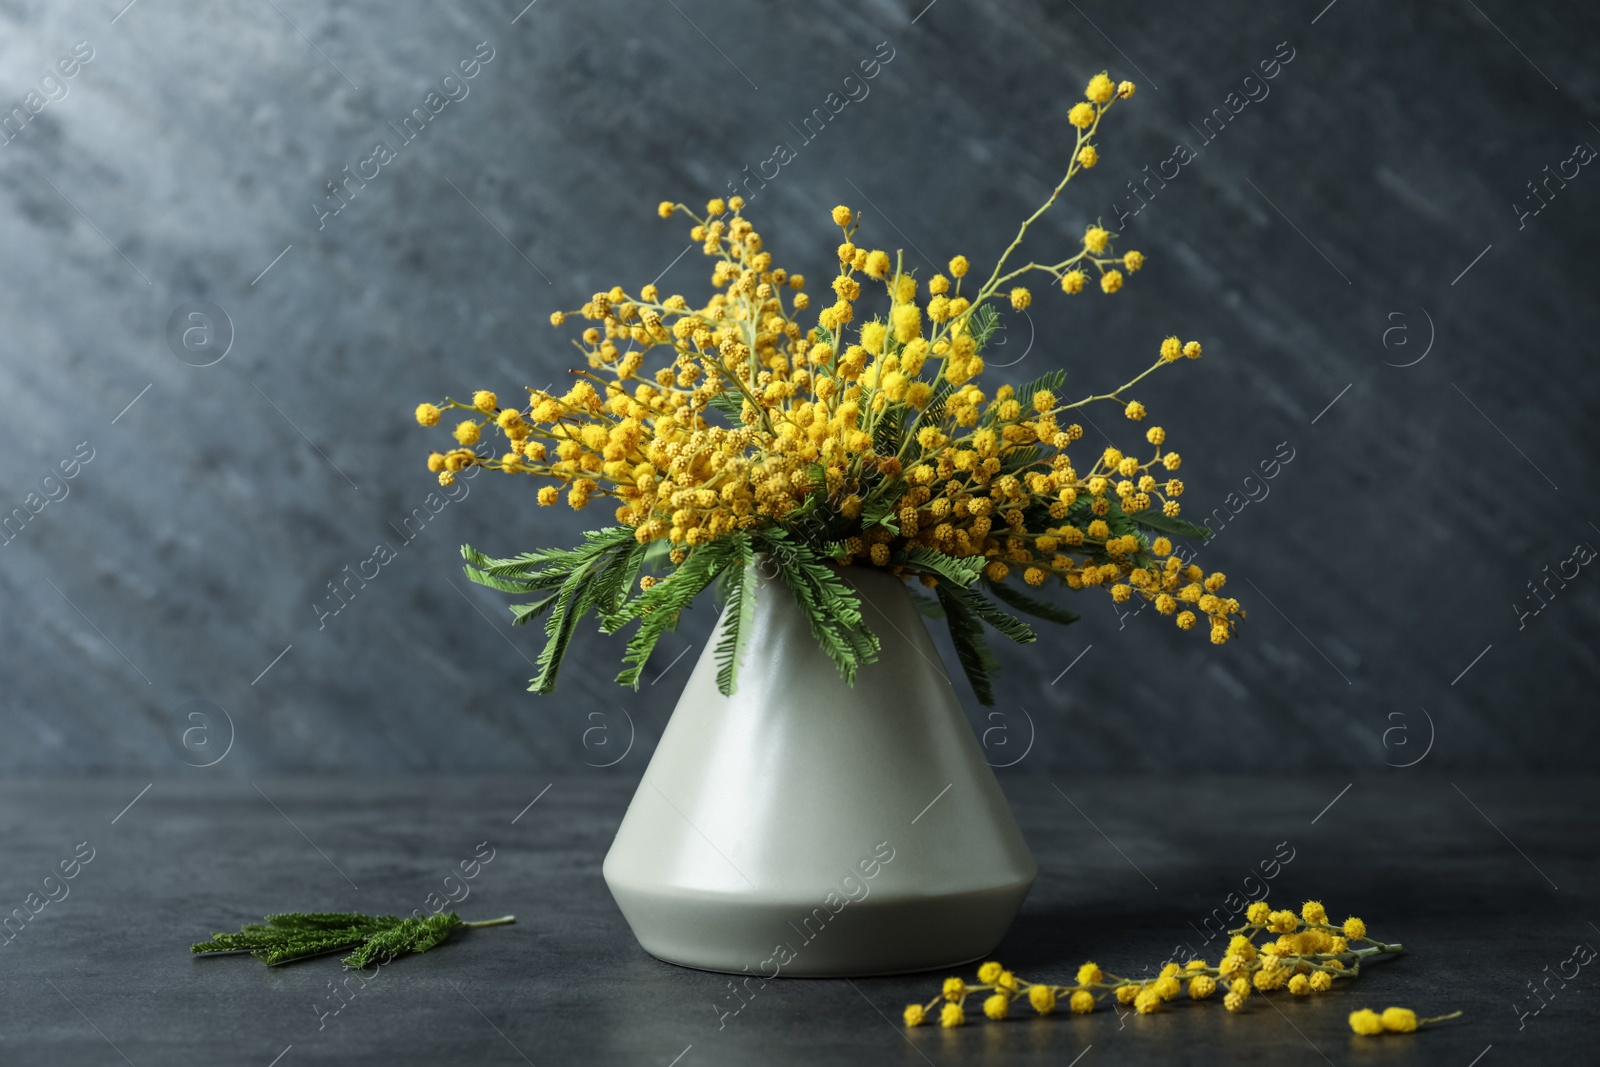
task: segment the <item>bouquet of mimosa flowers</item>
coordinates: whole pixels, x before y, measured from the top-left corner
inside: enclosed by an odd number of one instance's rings
[[[1091,224],[1078,247],[1057,262],[1014,262],[1030,227],[1100,155],[1095,140],[1106,112],[1135,91],[1101,73],[1066,116],[1077,137],[1063,178],[985,275],[959,254],[940,272],[919,279],[900,254],[873,247],[855,210],[836,206],[837,272],[824,288],[779,265],[739,197],[709,201],[702,217],[681,203],[662,202],[661,218],[686,217],[711,264],[709,296],[694,298],[649,286],[595,293],[580,309],[552,313],[555,328],[580,318],[583,361],[564,393],[529,388],[525,402],[504,404],[493,390],[418,406],[417,420],[432,427],[453,412],[456,447],[427,460],[444,485],[470,465],[534,478],[538,504],[583,509],[605,497],[612,519],[577,545],[496,559],[464,546],[468,578],[533,600],[511,607],[516,624],[543,618],[547,638],[531,690],[550,693],[575,627],[592,612],[606,634],[631,628],[618,681],[636,687],[652,649],[697,596],[715,585],[726,606],[716,651],[721,692],[733,692],[758,567],[785,586],[806,614],[814,637],[849,683],[881,647],[849,579],[849,567],[875,568],[924,586],[926,612],[943,618],[978,699],[993,703],[986,627],[1022,643],[1036,638],[1020,614],[1066,624],[1077,617],[1041,595],[1045,588],[1101,589],[1119,603],[1142,596],[1184,631],[1202,623],[1216,645],[1230,638],[1243,611],[1220,591],[1225,581],[1174,555],[1173,537],[1204,537],[1206,529],[1180,518],[1179,455],[1130,390],[1159,367],[1202,354],[1199,342],[1152,338],[1152,366],[1114,390],[1075,398],[1064,393],[1065,370],[985,391],[983,354],[1006,308],[1022,311],[1035,299],[1025,282],[1040,279],[1063,294],[1118,293],[1145,261],[1139,251],[1114,252],[1111,232]],[[1074,413],[1109,404],[1138,428],[1127,448],[1089,448]]]

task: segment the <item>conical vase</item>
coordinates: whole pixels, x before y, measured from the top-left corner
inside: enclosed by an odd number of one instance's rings
[[[879,657],[847,685],[813,636],[807,618],[785,585],[766,574],[758,560],[749,579],[755,600],[734,694],[718,692],[714,651],[727,614],[700,656],[603,863],[604,878],[642,948],[664,961],[704,970],[777,976],[854,976],[911,972],[969,962],[990,953],[1007,930],[1037,874],[1033,859],[903,581],[883,571],[848,566],[839,572],[861,597],[863,616],[882,642]]]

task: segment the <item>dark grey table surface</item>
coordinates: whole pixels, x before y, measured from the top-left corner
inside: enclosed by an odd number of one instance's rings
[[[1409,951],[1330,993],[1303,1001],[1281,993],[1238,1014],[1181,1000],[1157,1015],[1029,1018],[907,1033],[897,1020],[904,1003],[932,995],[942,973],[860,980],[780,980],[737,1008],[724,977],[658,963],[637,946],[601,880],[600,862],[638,778],[599,770],[583,777],[207,778],[13,780],[0,785],[0,905],[20,908],[60,860],[91,853],[61,900],[46,904],[0,952],[0,1064],[525,1064],[1001,1064],[1282,1063],[1479,1065],[1595,1062],[1593,975],[1553,979],[1578,943],[1600,944],[1590,884],[1599,872],[1600,778],[1437,778],[1410,772],[1368,777],[1047,777],[1000,774],[1040,865],[1040,878],[997,956],[1023,976],[1064,981],[1085,958],[1133,975],[1177,951],[1218,955],[1203,922],[1265,860],[1280,858],[1269,899],[1282,907],[1314,895]],[[457,908],[468,920],[515,913],[517,925],[460,934],[430,953],[397,961],[335,1001],[332,985],[346,976],[335,956],[270,970],[248,957],[194,960],[187,944],[278,909],[404,912],[425,906],[460,860],[491,853]],[[1354,1038],[1344,1022],[1349,1010],[1393,1004],[1431,1015],[1461,1008],[1463,1019],[1417,1035]]]

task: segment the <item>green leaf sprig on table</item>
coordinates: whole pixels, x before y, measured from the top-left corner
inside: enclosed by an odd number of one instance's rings
[[[249,954],[273,966],[353,948],[343,962],[358,969],[374,962],[381,964],[405,954],[425,952],[441,943],[456,929],[512,924],[514,916],[473,922],[463,921],[454,911],[426,917],[371,916],[357,913],[288,913],[265,916],[265,924],[244,924],[238,933],[215,932],[211,940],[191,945],[191,952],[200,955]]]

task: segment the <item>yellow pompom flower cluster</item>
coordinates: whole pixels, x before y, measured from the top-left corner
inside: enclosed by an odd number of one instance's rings
[[[737,196],[709,200],[702,214],[671,200],[657,206],[662,218],[683,218],[710,266],[708,296],[615,286],[550,316],[553,326],[582,329],[574,343],[585,361],[566,390],[530,388],[515,401],[489,390],[416,407],[416,420],[432,428],[454,412],[453,447],[428,456],[427,467],[447,486],[471,466],[534,477],[538,505],[583,508],[603,498],[612,520],[578,549],[495,561],[469,548],[468,577],[507,591],[537,591],[557,573],[572,581],[553,606],[537,692],[549,692],[571,629],[564,611],[599,610],[609,631],[639,619],[620,680],[632,685],[664,625],[716,576],[745,569],[746,555],[782,556],[781,578],[809,606],[818,640],[848,681],[879,647],[850,590],[827,565],[877,567],[933,588],[980,703],[993,703],[982,642],[985,624],[1023,643],[1037,637],[1028,626],[985,598],[1059,623],[1073,616],[1030,592],[1043,585],[1103,589],[1116,603],[1142,597],[1184,631],[1203,621],[1213,644],[1229,640],[1244,612],[1222,589],[1226,577],[1184,562],[1169,538],[1205,536],[1205,529],[1181,518],[1180,456],[1132,388],[1179,356],[1199,357],[1199,341],[1160,342],[1147,369],[1110,392],[1064,396],[1065,371],[1054,370],[1021,386],[982,384],[984,351],[1004,312],[1027,311],[1035,299],[1025,276],[1044,272],[1066,293],[1117,292],[1146,262],[1138,251],[1114,252],[1114,234],[1094,223],[1063,259],[1018,265],[1013,258],[1031,229],[1075,176],[1101,159],[1095,138],[1105,113],[1135,90],[1101,73],[1066,114],[1076,138],[1062,180],[1020,228],[987,275],[959,253],[929,278],[913,275],[902,256],[868,243],[859,213],[843,204],[830,212],[839,237],[834,277],[818,287],[779,261]],[[1076,413],[1109,404],[1143,431],[1143,442],[1091,450]],[[604,597],[576,596],[592,581]]]
[[[1351,1028],[1357,1035],[1374,1036],[1387,1032],[1396,1033],[1410,1033],[1421,1027],[1460,1017],[1462,1012],[1458,1011],[1435,1017],[1419,1019],[1413,1010],[1399,1007],[1388,1007],[1381,1014],[1368,1009],[1361,1009],[1351,1013],[1347,1019]]]
[[[959,977],[947,978],[939,995],[926,1005],[910,1004],[903,1014],[907,1026],[919,1026],[935,1004],[945,1001],[941,1024],[947,1027],[963,1026],[965,998],[984,994],[984,1015],[997,1020],[1007,1017],[1012,1000],[1025,999],[1039,1015],[1050,1014],[1064,997],[1074,1013],[1091,1013],[1100,1001],[1111,998],[1141,1014],[1150,1014],[1185,992],[1191,1000],[1204,1001],[1223,991],[1222,1003],[1230,1011],[1242,1011],[1254,994],[1286,989],[1296,997],[1329,991],[1334,981],[1358,978],[1363,961],[1400,953],[1404,948],[1368,937],[1364,922],[1352,917],[1339,926],[1330,925],[1325,907],[1318,901],[1307,901],[1300,910],[1273,910],[1260,900],[1247,909],[1245,925],[1233,931],[1225,953],[1214,965],[1201,958],[1164,964],[1153,978],[1125,978],[1107,972],[1091,961],[1080,966],[1071,985],[1038,984],[1018,978],[995,961],[983,964],[978,971],[978,985],[968,985]],[[1362,1034],[1413,1030],[1422,1025],[1461,1014],[1419,1020],[1407,1009],[1390,1008],[1381,1015],[1366,1010],[1350,1016],[1351,1027]],[[1356,941],[1367,942],[1363,948],[1350,947]]]
[[[1224,578],[1183,564],[1167,538],[1148,531],[1197,532],[1179,524],[1180,461],[1159,425],[1144,433],[1152,450],[1141,456],[1112,447],[1087,458],[1070,454],[1085,433],[1071,414],[1092,404],[1114,403],[1130,421],[1144,420],[1148,409],[1124,393],[1178,353],[1198,356],[1200,345],[1168,339],[1149,368],[1115,391],[1069,400],[1058,397],[1059,371],[1022,388],[981,389],[982,347],[997,324],[995,302],[1025,310],[1033,294],[1015,281],[1029,272],[1048,272],[1068,293],[1079,292],[1091,270],[1109,294],[1145,262],[1138,252],[1112,256],[1110,231],[1091,225],[1076,253],[1057,263],[1006,267],[1030,227],[1056,200],[1070,179],[1096,159],[1091,142],[1106,111],[1134,89],[1095,75],[1068,116],[1078,135],[1067,173],[1047,200],[1023,225],[985,282],[974,285],[964,255],[923,284],[904,269],[900,256],[857,243],[860,218],[844,204],[831,211],[842,235],[837,273],[807,326],[804,278],[778,265],[737,197],[709,202],[703,219],[682,204],[662,203],[659,214],[692,218],[691,236],[712,260],[712,295],[702,303],[646,285],[635,293],[616,287],[551,320],[586,319],[580,347],[589,365],[562,394],[530,388],[525,405],[502,408],[492,391],[417,408],[418,422],[435,426],[444,408],[471,412],[453,431],[458,447],[428,460],[444,485],[467,465],[555,480],[537,492],[540,505],[565,500],[575,509],[606,496],[640,543],[667,541],[677,563],[689,550],[732,532],[776,525],[829,548],[837,562],[905,571],[906,553],[922,547],[956,558],[981,557],[991,583],[1015,576],[1031,587],[1053,580],[1070,588],[1101,587],[1119,602],[1143,596],[1184,630],[1205,616],[1212,642],[1226,642],[1242,612],[1238,601],[1219,594]],[[866,309],[866,289],[876,284],[888,299],[880,314]],[[489,432],[503,436],[504,447],[485,447]]]

